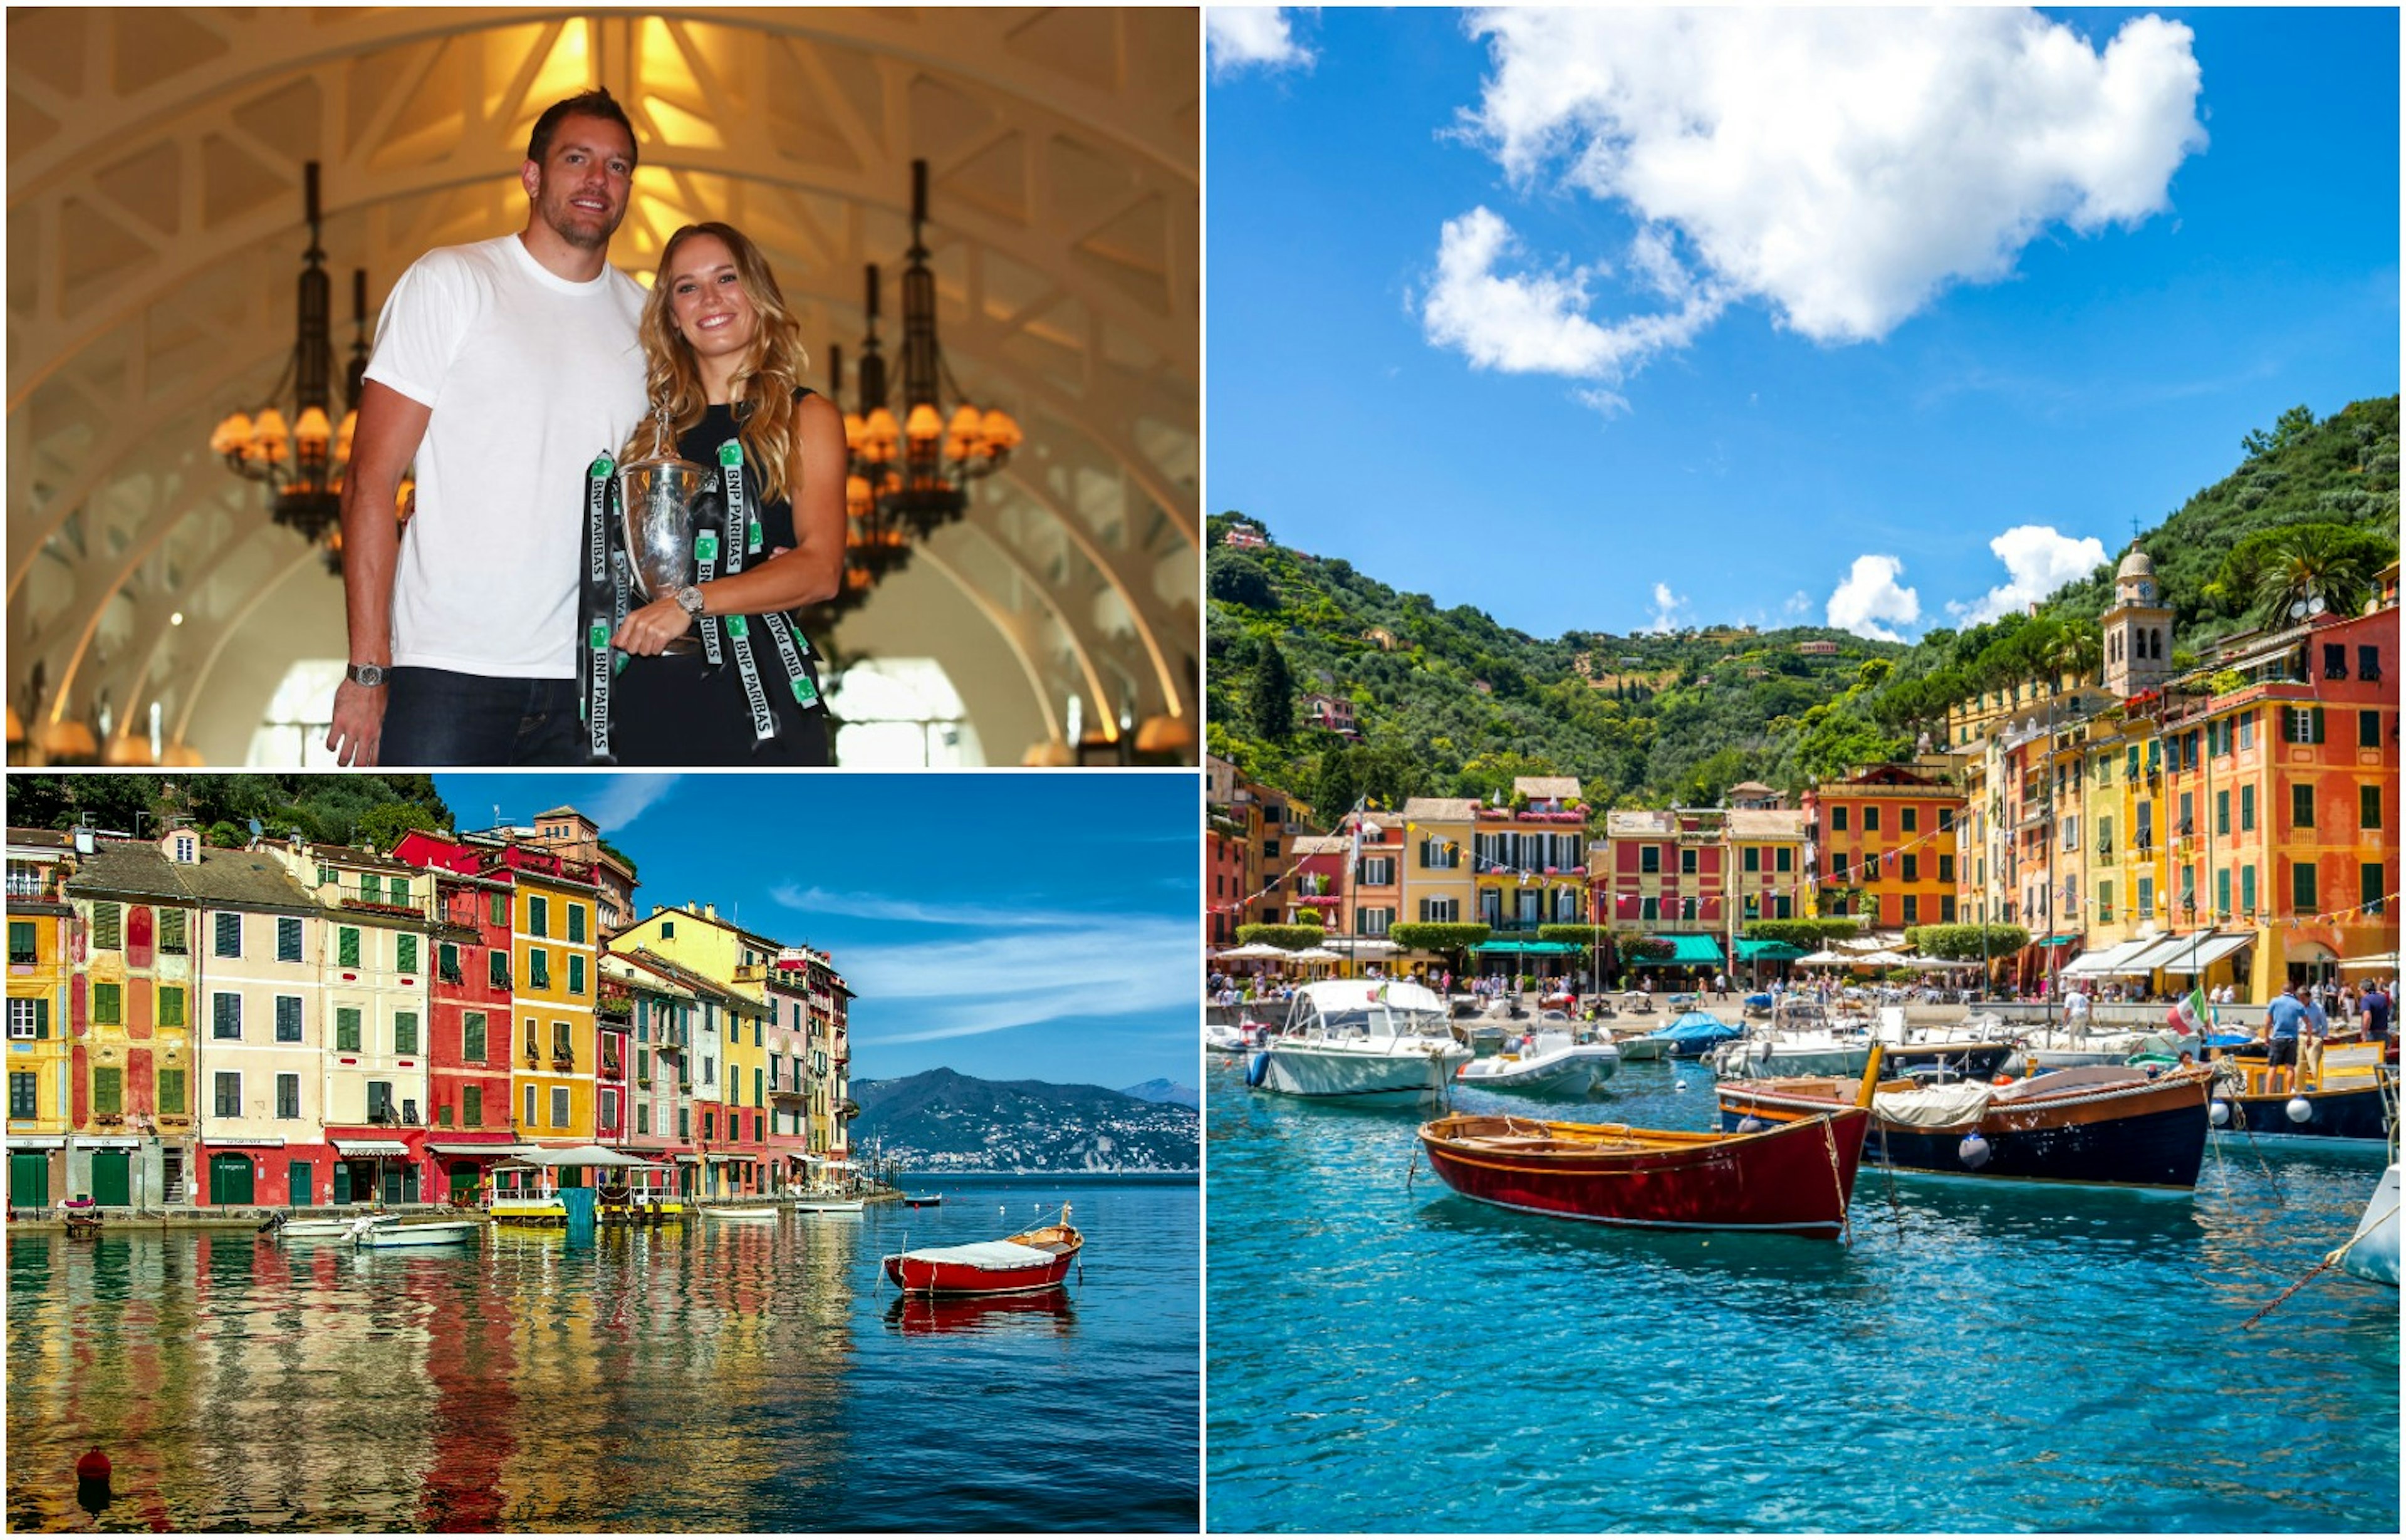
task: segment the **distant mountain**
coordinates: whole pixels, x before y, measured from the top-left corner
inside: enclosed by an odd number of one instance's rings
[[[1135,1086],[1123,1088],[1122,1094],[1143,1101],[1174,1104],[1200,1109],[1200,1094],[1198,1090],[1164,1079],[1155,1079]]]
[[[852,1093],[862,1110],[851,1126],[851,1143],[856,1151],[877,1148],[884,1157],[916,1171],[1192,1171],[1199,1169],[1200,1115],[1195,1109],[1091,1085],[1066,1085],[1032,1081],[989,1081],[941,1068],[897,1080],[855,1081]]]

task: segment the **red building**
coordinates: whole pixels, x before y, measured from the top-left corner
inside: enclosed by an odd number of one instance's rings
[[[597,1058],[595,1142],[616,1149],[628,1143],[630,1120],[628,1071],[630,1039],[632,1023],[632,991],[625,982],[614,979],[605,971],[599,977],[596,1000]]]
[[[1339,932],[1344,923],[1345,867],[1350,857],[1351,836],[1304,836],[1295,839],[1290,849],[1295,859],[1286,881],[1286,892],[1281,896],[1287,907],[1284,917],[1287,923],[1309,924],[1302,916],[1308,911],[1315,915],[1324,930]]]
[[[1239,825],[1225,825],[1216,812],[1206,826],[1208,881],[1206,899],[1210,944],[1216,949],[1237,945],[1237,930],[1243,918],[1240,906],[1246,896],[1246,841]]]

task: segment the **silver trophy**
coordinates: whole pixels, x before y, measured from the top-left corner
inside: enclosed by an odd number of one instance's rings
[[[675,456],[662,419],[654,457],[627,463],[618,473],[623,531],[632,585],[641,600],[652,601],[701,580],[697,558],[715,562],[717,475],[713,469]],[[668,644],[666,653],[690,653],[700,645],[690,629]]]

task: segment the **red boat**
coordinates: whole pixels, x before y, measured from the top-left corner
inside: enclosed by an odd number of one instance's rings
[[[907,1293],[964,1295],[1012,1293],[1056,1288],[1064,1283],[1083,1247],[1083,1236],[1069,1224],[1069,1206],[1064,1204],[1057,1222],[998,1240],[913,1250],[882,1258],[886,1275]]]
[[[1746,1135],[1639,1129],[1625,1125],[1557,1123],[1506,1116],[1453,1115],[1426,1123],[1418,1131],[1433,1168],[1454,1191],[1473,1200],[1526,1212],[1599,1222],[1651,1228],[1757,1231],[1832,1239],[1842,1234],[1870,1116],[1868,1104],[1880,1059],[1875,1048],[1856,1104],[1800,1122]]]

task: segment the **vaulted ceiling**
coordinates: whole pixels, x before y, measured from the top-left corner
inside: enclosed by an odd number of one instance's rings
[[[7,21],[7,703],[38,744],[52,724],[110,717],[130,760],[156,702],[165,739],[214,764],[241,763],[271,694],[293,661],[344,654],[341,583],[205,445],[219,417],[264,402],[291,349],[305,162],[322,162],[323,245],[335,279],[337,362],[349,352],[348,272],[367,270],[370,318],[403,269],[426,248],[507,233],[526,218],[516,175],[532,120],[546,104],[599,82],[626,103],[642,140],[642,170],[611,257],[641,278],[673,228],[707,217],[736,223],[767,249],[814,354],[857,354],[865,263],[899,271],[913,158],[931,162],[930,235],[945,358],[963,389],[1019,417],[1028,444],[975,492],[970,516],[942,531],[831,639],[842,655],[932,656],[955,676],[988,752],[1008,759],[1061,733],[1073,697],[1086,724],[1196,717],[1199,361],[1199,24],[1193,9],[685,9],[664,14],[425,7],[387,9],[10,9]]]

